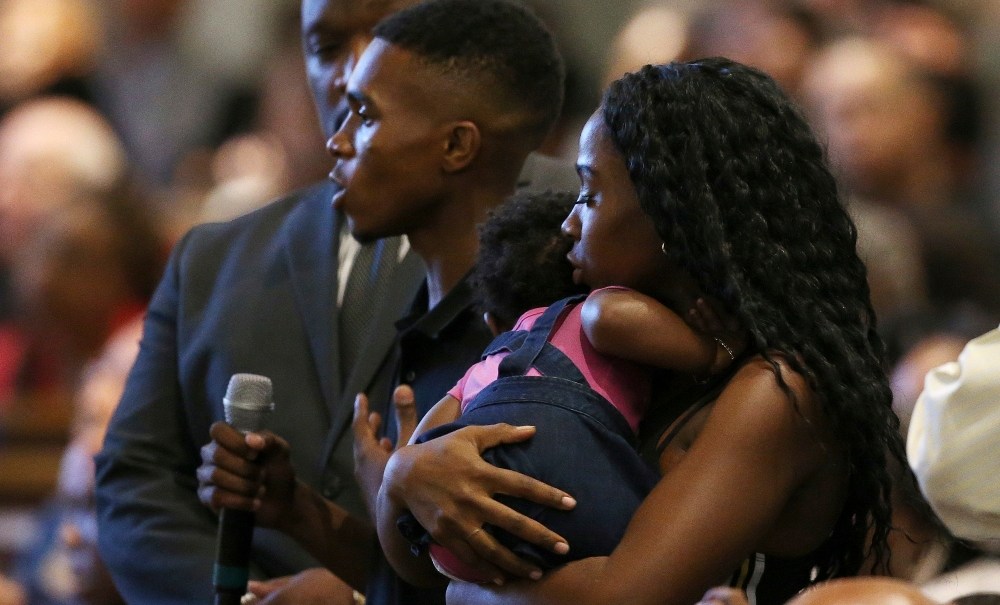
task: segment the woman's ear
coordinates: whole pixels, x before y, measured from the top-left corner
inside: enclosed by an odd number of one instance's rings
[[[468,167],[478,155],[482,143],[480,130],[474,122],[468,121],[460,121],[451,125],[445,145],[445,152],[443,158],[443,165],[446,172],[458,172]]]

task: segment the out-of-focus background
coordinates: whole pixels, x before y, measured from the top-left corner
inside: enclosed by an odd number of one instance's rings
[[[91,463],[137,347],[141,315],[173,242],[195,223],[233,218],[295,188],[324,178],[330,166],[304,76],[299,37],[298,0],[0,0],[0,605],[73,602],[114,603],[116,597],[92,550]],[[565,114],[542,151],[573,160],[580,127],[599,102],[601,89],[617,76],[645,64],[722,54],[772,73],[797,101],[823,138],[856,222],[882,331],[889,343],[897,408],[905,424],[927,369],[953,358],[968,339],[998,325],[1000,309],[1000,0],[532,0],[531,4],[557,35],[569,67]],[[926,552],[902,561],[899,575],[917,579],[941,568]]]

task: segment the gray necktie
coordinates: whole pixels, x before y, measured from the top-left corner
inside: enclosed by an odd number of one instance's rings
[[[346,284],[340,315],[340,366],[343,379],[346,382],[357,358],[365,344],[365,336],[370,328],[376,310],[386,294],[396,266],[399,247],[399,238],[388,238],[361,245],[357,254]]]

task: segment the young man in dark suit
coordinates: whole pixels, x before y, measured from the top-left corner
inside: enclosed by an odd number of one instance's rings
[[[492,335],[474,307],[473,293],[466,280],[478,250],[477,227],[491,210],[515,190],[522,162],[548,132],[560,111],[563,67],[550,35],[533,14],[505,0],[439,0],[400,11],[375,26],[375,39],[365,50],[345,87],[351,113],[327,144],[335,163],[330,177],[344,187],[334,197],[334,207],[345,213],[353,237],[365,242],[402,233],[426,267],[425,281],[408,314],[399,323],[398,346],[391,359],[397,383],[406,383],[420,417],[477,361]],[[352,515],[294,477],[287,458],[295,450],[275,431],[246,438],[220,422],[212,426],[213,441],[200,472],[203,502],[212,506],[256,510],[260,522],[292,535],[326,566],[359,589],[365,587],[370,604],[444,603],[443,586],[424,591],[402,583],[381,559],[370,574],[358,561],[368,561],[376,542],[369,518]],[[376,496],[389,451],[377,445],[374,427],[365,422],[367,402],[361,397],[354,425],[358,476],[370,507]]]
[[[205,603],[210,597],[217,517],[198,501],[196,471],[200,462],[199,447],[209,440],[208,427],[223,417],[221,401],[231,374],[247,371],[272,378],[277,406],[267,426],[288,441],[296,476],[306,485],[353,515],[364,516],[363,497],[355,479],[350,424],[355,393],[364,391],[383,413],[397,380],[428,384],[398,370],[395,320],[405,313],[428,275],[425,307],[432,308],[461,274],[456,265],[436,278],[425,273],[425,262],[393,238],[377,238],[410,231],[390,228],[363,234],[357,227],[362,213],[336,183],[323,183],[286,197],[261,210],[231,222],[194,228],[176,247],[147,315],[141,352],[98,459],[97,499],[100,549],[121,592],[130,603]],[[374,0],[303,0],[303,41],[307,70],[325,133],[332,136],[346,115],[345,87],[371,37],[370,29],[382,16],[413,2]],[[277,531],[258,528],[254,540],[254,565],[263,575],[290,575],[318,564],[301,546]],[[388,289],[375,299],[341,300],[352,273],[389,271]],[[342,347],[340,315],[359,305],[373,307],[363,339],[351,352]],[[527,149],[518,148],[498,178],[512,187]],[[359,247],[346,230],[342,210],[359,216],[350,229],[365,242]],[[573,176],[554,187],[572,187]],[[551,183],[519,184],[548,189]],[[538,173],[537,167],[525,166],[525,173]],[[433,365],[420,378],[434,375]],[[434,340],[433,329],[422,333]]]

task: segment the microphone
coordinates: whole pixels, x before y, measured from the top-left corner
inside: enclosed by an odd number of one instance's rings
[[[213,583],[215,590],[215,605],[239,605],[246,590],[249,577],[249,562],[254,523],[254,512],[222,508],[220,515],[216,559],[213,571]],[[267,377],[251,374],[238,373],[231,377],[223,400],[226,422],[243,433],[259,431],[267,415],[274,409],[271,379]]]

